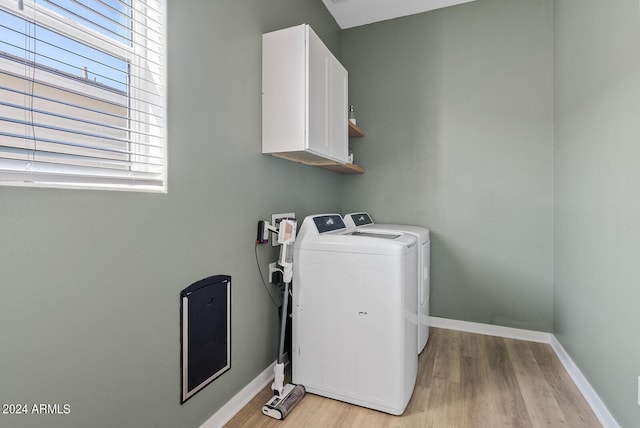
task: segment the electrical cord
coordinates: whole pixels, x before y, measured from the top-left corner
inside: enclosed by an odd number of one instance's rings
[[[255,258],[258,270],[264,287],[272,303],[275,307],[277,309],[278,309],[282,306],[282,302],[278,303],[274,300],[274,298],[272,294],[269,290],[269,288],[264,278],[260,265],[257,252],[258,243],[256,242],[254,249]]]

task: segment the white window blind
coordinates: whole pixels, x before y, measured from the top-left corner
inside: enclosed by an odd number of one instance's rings
[[[165,4],[164,0],[0,0],[0,184],[69,187],[82,187],[161,191],[166,191]]]

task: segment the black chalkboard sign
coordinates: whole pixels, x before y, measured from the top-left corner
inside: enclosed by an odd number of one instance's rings
[[[181,321],[181,345],[182,387],[181,404],[190,398],[218,377],[230,369],[231,358],[230,351],[230,331],[231,277],[227,275],[217,275],[200,280],[181,291],[180,317]]]

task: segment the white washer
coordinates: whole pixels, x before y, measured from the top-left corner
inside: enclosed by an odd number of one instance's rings
[[[408,233],[414,235],[418,240],[419,245],[418,254],[418,282],[417,307],[418,321],[417,344],[418,353],[423,352],[429,337],[429,315],[430,293],[430,240],[429,231],[427,228],[416,226],[392,224],[375,224],[368,213],[363,212],[361,213],[352,213],[344,216],[344,220],[347,227],[354,228],[361,230],[376,231],[391,233]]]
[[[409,234],[372,233],[347,229],[340,214],[329,214],[305,217],[294,245],[292,381],[303,385],[308,392],[397,415],[403,413],[413,392],[417,375],[417,325],[412,314],[417,286],[417,239]]]

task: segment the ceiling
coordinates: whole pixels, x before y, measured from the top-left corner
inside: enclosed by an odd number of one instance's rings
[[[400,17],[424,12],[445,7],[469,2],[475,0],[322,0],[325,5],[341,29],[349,28]]]

